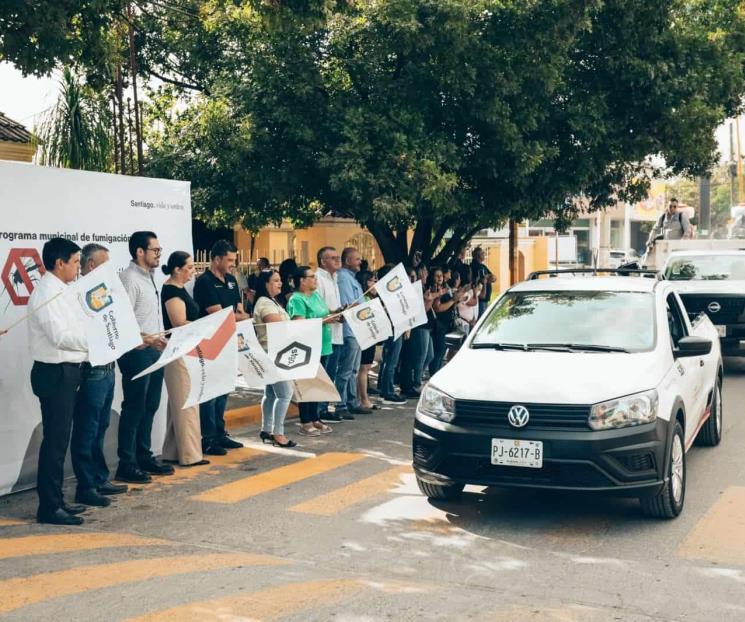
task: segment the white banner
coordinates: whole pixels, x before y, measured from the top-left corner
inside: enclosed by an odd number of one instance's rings
[[[297,403],[306,402],[325,402],[336,403],[342,400],[334,384],[331,380],[323,366],[319,364],[316,376],[313,378],[297,380],[293,381],[293,401]]]
[[[379,298],[375,298],[369,301],[348,309],[341,314],[354,335],[361,349],[365,350],[375,344],[383,341],[393,334],[391,323]]]
[[[40,252],[46,240],[56,236],[69,237],[81,247],[93,241],[110,249],[111,264],[118,272],[129,264],[128,238],[136,230],[153,230],[158,236],[164,262],[175,249],[192,253],[190,188],[187,182],[106,174],[45,167],[21,163],[0,161],[0,327],[7,327],[26,314],[28,297],[44,271]],[[38,400],[32,393],[29,379],[32,362],[29,354],[26,324],[22,323],[0,338],[0,402],[4,405],[0,414],[0,495],[35,485],[38,450],[41,439],[41,420]],[[116,441],[121,400],[121,383],[118,379],[106,443],[107,455],[111,457],[109,466],[116,467]],[[152,447],[159,454],[165,430],[165,407],[157,415],[153,430]],[[166,278],[157,270],[158,286]],[[164,387],[162,405],[166,403],[167,395]]]
[[[220,320],[216,329],[209,337],[202,340],[183,358],[189,373],[191,386],[189,394],[183,407],[187,408],[234,391],[238,358],[235,316],[232,307],[203,318],[204,321],[214,317]]]
[[[268,384],[274,384],[282,379],[279,371],[260,344],[256,335],[252,320],[245,320],[237,323],[236,327],[238,356],[238,368],[247,389],[261,389]]]
[[[278,369],[281,380],[295,380],[315,377],[320,363],[322,344],[322,319],[317,319],[276,322],[266,323],[268,350],[268,354],[270,359]]]
[[[408,330],[420,325],[425,324],[427,320],[422,297],[421,288],[415,287],[410,281],[402,264],[398,264],[395,268],[390,271],[376,283],[376,291],[384,304],[393,326],[393,336],[397,339]]]
[[[95,366],[111,363],[130,350],[142,344],[140,329],[129,299],[111,261],[107,261],[91,272],[73,283],[66,289],[64,294],[81,314],[89,348],[89,362]]]

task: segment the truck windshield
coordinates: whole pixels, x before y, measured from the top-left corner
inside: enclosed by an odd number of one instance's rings
[[[515,292],[506,294],[491,311],[477,332],[471,344],[474,348],[515,346],[520,345],[529,350],[532,344],[538,349],[545,349],[549,346],[565,346],[571,350],[604,351],[620,350],[633,352],[646,351],[654,347],[655,337],[654,298],[652,293],[601,291],[555,291],[551,292]]]
[[[740,255],[719,255],[678,257],[671,259],[664,276],[669,280],[745,280],[745,254]]]

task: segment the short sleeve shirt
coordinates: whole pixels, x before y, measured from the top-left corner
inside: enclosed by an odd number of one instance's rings
[[[167,301],[174,298],[179,298],[184,302],[186,309],[186,317],[187,321],[191,322],[200,318],[200,310],[199,306],[195,301],[183,287],[179,287],[171,284],[164,284],[162,289],[161,296],[164,326],[165,330],[169,330],[173,328],[166,306]]]
[[[289,321],[290,317],[285,310],[274,300],[265,296],[261,296],[255,303],[253,317],[254,319],[257,337],[262,347],[267,348],[267,336],[265,322],[265,318],[269,315],[279,315],[283,321]]]
[[[287,307],[287,312],[291,318],[298,317],[302,317],[306,319],[323,318],[329,315],[329,309],[327,304],[316,290],[309,297],[299,292],[295,292],[289,299]],[[322,348],[321,355],[324,356],[331,354],[333,350],[331,328],[330,324],[322,324]]]
[[[226,273],[224,282],[214,275],[211,270],[207,270],[196,279],[194,290],[194,299],[200,308],[201,318],[207,315],[207,308],[217,305],[224,309],[230,307],[236,310],[238,305],[241,301],[241,296],[239,287],[236,278]]]

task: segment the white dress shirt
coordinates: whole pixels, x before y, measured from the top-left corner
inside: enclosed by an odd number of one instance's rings
[[[81,317],[63,294],[46,304],[45,302],[64,292],[68,286],[51,272],[47,271],[34,289],[29,299],[28,306],[29,311],[38,310],[31,315],[28,322],[29,344],[32,360],[52,364],[63,363],[80,363],[88,360],[88,345]]]
[[[332,274],[320,267],[316,269],[317,283],[317,290],[328,306],[332,313],[341,307],[339,290],[337,282],[337,273]],[[343,325],[340,323],[331,323],[332,344],[341,346],[344,342],[343,335]]]

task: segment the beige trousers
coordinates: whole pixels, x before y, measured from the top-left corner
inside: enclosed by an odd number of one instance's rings
[[[203,459],[199,410],[198,405],[185,409],[181,408],[188,396],[190,388],[190,381],[186,366],[182,359],[177,359],[165,367],[164,372],[165,381],[168,394],[167,426],[162,456],[164,460],[178,460],[179,464],[186,465],[196,463]]]

